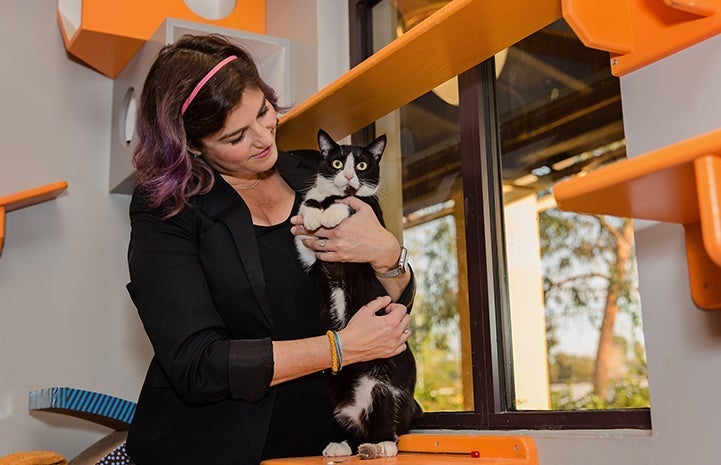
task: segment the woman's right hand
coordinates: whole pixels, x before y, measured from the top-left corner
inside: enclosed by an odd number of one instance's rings
[[[410,318],[404,305],[391,302],[390,297],[384,296],[375,299],[364,306],[353,316],[346,327],[339,332],[343,354],[343,364],[347,365],[352,363],[392,357],[404,351],[407,347],[406,342],[410,335],[408,328]],[[377,311],[385,309],[385,314],[376,315]]]

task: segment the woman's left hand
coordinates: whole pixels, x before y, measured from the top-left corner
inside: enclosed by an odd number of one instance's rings
[[[301,235],[309,237],[302,242],[305,246],[315,251],[318,259],[328,262],[345,262],[370,263],[376,272],[382,273],[395,267],[400,254],[400,245],[396,237],[382,226],[370,205],[355,197],[348,197],[338,201],[349,207],[356,212],[332,228],[320,228],[314,231],[308,231],[302,228],[302,216],[293,216],[290,222],[294,225],[291,231],[294,235]]]

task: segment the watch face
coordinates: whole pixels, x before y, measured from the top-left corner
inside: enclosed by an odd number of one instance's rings
[[[399,271],[403,273],[404,272],[406,271],[407,259],[407,250],[404,246],[401,249],[401,254],[399,259],[398,266]]]

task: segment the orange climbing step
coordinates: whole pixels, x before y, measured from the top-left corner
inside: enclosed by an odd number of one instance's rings
[[[621,76],[647,65],[713,36],[721,32],[721,17],[718,0],[609,0],[599,1],[577,0],[562,0],[563,16],[579,38],[587,47],[608,51],[610,55],[612,73],[616,76]]]
[[[64,191],[68,185],[64,180],[56,182],[8,195],[0,197],[0,251],[2,251],[4,239],[5,223],[5,213],[11,211],[54,199]]]
[[[67,51],[94,69],[111,78],[115,78],[163,22],[166,18],[172,18],[264,34],[266,14],[265,0],[251,0],[237,1],[233,9],[225,18],[214,20],[202,17],[193,12],[183,0],[130,0],[118,1],[96,0],[62,0],[58,2],[57,18]]]
[[[721,128],[670,145],[627,160],[620,161],[610,165],[556,184],[553,192],[559,207],[564,210],[593,214],[602,214],[683,224],[686,236],[686,248],[692,297],[696,305],[705,309],[721,309]]]
[[[370,463],[376,465],[538,465],[538,459],[536,445],[532,438],[525,436],[504,436],[419,434],[414,433],[400,436],[398,456],[390,458],[377,458],[370,462],[357,456],[330,458],[323,456],[265,460],[261,465],[323,465],[334,464],[354,465]]]

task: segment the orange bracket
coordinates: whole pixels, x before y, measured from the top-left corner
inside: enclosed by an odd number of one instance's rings
[[[719,14],[719,0],[562,0],[563,16],[583,43],[588,47],[608,51],[611,55],[611,71],[616,76],[621,76],[697,43],[721,32],[721,14]]]
[[[401,435],[398,443],[399,453],[396,457],[379,459],[377,463],[386,465],[538,465],[537,449],[534,440],[527,436],[500,436],[417,434]],[[367,462],[356,455],[349,458],[339,456],[336,460],[318,456],[309,457],[265,460],[261,465],[326,465],[331,462],[338,463],[342,461],[349,465]]]
[[[57,18],[67,51],[94,69],[111,78],[115,78],[167,17],[248,31],[260,34],[265,34],[265,0],[253,0],[237,1],[234,8],[224,19],[210,20],[196,14],[181,0],[130,0],[118,1],[96,0],[84,0],[58,1]]]
[[[0,197],[0,252],[2,251],[4,236],[5,213],[56,198],[61,193],[68,187],[67,182],[63,181],[59,181],[54,183],[49,184],[24,191]]]
[[[697,306],[703,309],[721,309],[721,128],[713,131],[670,145],[631,159],[624,160],[556,184],[553,191],[559,207],[564,210],[593,214],[604,214],[682,224],[685,230],[686,248],[692,299]]]

